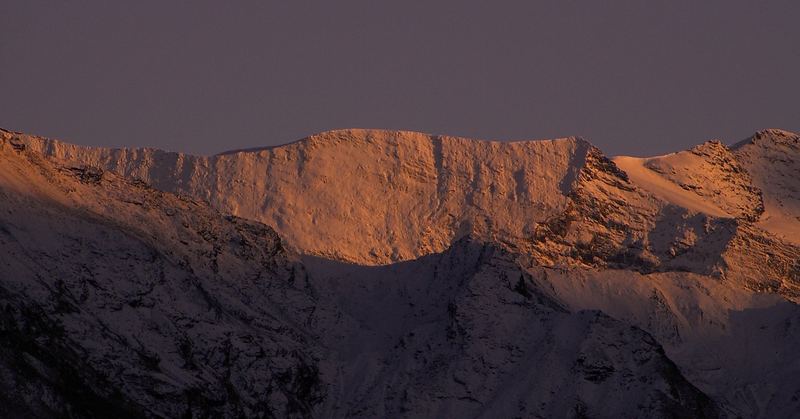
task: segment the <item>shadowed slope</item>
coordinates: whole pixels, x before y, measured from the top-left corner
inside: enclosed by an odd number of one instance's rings
[[[579,417],[715,417],[720,413],[713,402],[684,379],[676,366],[667,358],[659,344],[646,333],[597,311],[572,311],[553,298],[543,284],[517,265],[514,257],[497,246],[463,238],[445,252],[388,266],[365,267],[311,257],[303,258],[310,280],[321,294],[337,295],[336,314],[319,325],[330,333],[325,336],[328,346],[340,348],[334,355],[336,370],[327,374],[342,384],[326,406],[347,416],[362,417]]]

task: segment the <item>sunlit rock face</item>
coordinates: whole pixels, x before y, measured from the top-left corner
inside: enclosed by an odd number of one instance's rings
[[[138,178],[160,189],[204,199],[223,212],[261,221],[274,227],[295,247],[305,253],[327,256],[358,263],[381,264],[410,259],[446,249],[452,241],[476,229],[521,236],[541,222],[563,210],[567,202],[566,194],[590,147],[586,142],[573,138],[547,141],[491,142],[407,132],[368,130],[347,130],[323,133],[284,146],[225,153],[210,157],[198,157],[149,149],[127,150],[91,149],[50,141],[27,138],[32,148],[57,157],[102,167],[132,178]]]
[[[792,261],[799,257],[794,230],[800,230],[792,184],[793,158],[799,155],[797,135],[777,130],[764,131],[731,149],[715,140],[685,151],[652,158],[616,157],[612,160],[580,138],[510,142],[484,141],[400,131],[344,130],[324,133],[282,146],[229,152],[210,157],[199,157],[148,149],[109,149],[81,147],[31,136],[14,136],[34,150],[62,159],[98,167],[146,182],[158,189],[203,200],[223,213],[260,221],[274,228],[284,239],[287,246],[301,253],[368,265],[388,264],[443,251],[465,234],[505,245],[509,249],[536,255],[539,263],[548,266],[630,267],[642,271],[687,271],[735,277],[756,289],[764,287],[797,298],[799,278]],[[756,261],[770,253],[757,243],[774,242],[774,260],[767,265]],[[775,173],[765,168],[778,160]]]

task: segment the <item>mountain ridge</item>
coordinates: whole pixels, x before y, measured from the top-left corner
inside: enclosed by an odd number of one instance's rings
[[[118,172],[127,177],[141,179],[160,189],[191,195],[208,201],[225,212],[264,221],[282,231],[286,222],[287,236],[300,239],[309,235],[301,222],[315,222],[318,215],[333,225],[354,208],[350,206],[337,208],[335,214],[326,213],[325,207],[341,206],[340,200],[329,194],[340,192],[325,186],[324,182],[336,182],[343,174],[341,168],[353,168],[342,183],[358,183],[366,171],[371,171],[372,183],[391,189],[394,182],[399,181],[394,190],[415,189],[411,193],[428,195],[444,193],[443,188],[458,189],[471,188],[482,195],[481,184],[473,183],[481,174],[470,158],[457,151],[448,153],[448,162],[443,160],[442,149],[456,150],[460,147],[474,147],[478,153],[500,160],[492,167],[495,171],[511,164],[509,160],[522,159],[529,168],[535,165],[522,149],[541,149],[535,157],[541,160],[545,154],[561,160],[561,178],[539,183],[540,187],[549,188],[562,182],[574,150],[589,148],[588,143],[574,138],[516,143],[480,142],[454,137],[433,137],[413,132],[355,131],[344,130],[325,133],[282,146],[249,153],[227,154],[206,158],[148,150],[116,150],[84,148],[31,137],[23,137],[28,146],[45,154]],[[365,234],[377,231],[382,236],[368,248],[361,247],[341,256],[352,261],[363,262],[371,258],[382,262],[407,259],[424,253],[426,248],[441,250],[457,233],[458,225],[446,226],[444,234],[435,233],[418,241],[391,238],[401,221],[394,221],[393,226],[375,227]],[[298,189],[316,189],[325,203],[297,202],[283,198],[284,194],[263,183],[263,178],[300,178]],[[503,188],[514,195],[527,193],[522,171],[501,180]],[[465,192],[458,202],[449,204],[451,212],[457,213],[463,200],[471,200],[479,206],[490,206],[484,197]],[[422,236],[426,227],[438,228],[440,224],[460,223],[465,220],[443,220],[433,225],[422,225],[427,214],[420,214],[411,228],[419,231],[416,235]],[[261,209],[266,203],[277,199],[287,201],[279,206],[290,214],[277,212],[262,214]],[[319,237],[297,244],[302,249],[322,253],[332,253],[331,247],[314,248],[312,242]],[[445,179],[452,171],[443,172],[445,164],[456,165],[466,179]],[[358,216],[369,221],[369,212],[386,212],[388,208],[374,201],[371,208]],[[326,160],[328,167],[314,172],[318,166],[306,163],[307,158]],[[348,167],[358,156],[357,147],[367,148],[370,154],[364,153],[356,167]],[[335,237],[343,241],[357,232],[342,226],[343,231]],[[365,193],[343,199],[367,201],[370,186],[364,186]],[[313,208],[318,214],[297,214],[296,205]],[[505,158],[492,151],[499,148],[517,150]],[[426,206],[440,209],[441,198],[436,197]],[[379,241],[400,242],[387,249]],[[422,182],[435,182],[435,188],[420,187]],[[346,166],[338,169],[331,159],[338,160]],[[375,159],[384,163],[386,168],[374,167]],[[225,178],[217,178],[220,171],[226,172]],[[490,183],[496,176],[488,173]],[[338,154],[328,157],[334,149]],[[554,190],[549,195],[561,195]],[[400,153],[409,159],[400,158]]]
[[[508,142],[480,141],[403,131],[343,130],[321,133],[287,145],[252,152],[202,157],[152,151],[85,148],[22,135],[10,136],[38,152],[117,172],[152,184],[155,188],[207,201],[220,211],[269,224],[298,252],[363,264],[377,265],[412,259],[441,250],[468,233],[537,255],[541,264],[552,266],[583,265],[589,267],[627,266],[647,271],[676,269],[723,275],[760,287],[779,290],[792,298],[800,298],[800,270],[791,261],[800,255],[796,237],[786,231],[800,230],[800,219],[780,211],[783,200],[793,202],[791,186],[763,194],[765,152],[742,144],[733,150],[718,142],[707,142],[686,151],[650,158],[607,158],[600,150],[581,138]],[[768,144],[797,141],[797,136],[781,130],[766,130],[754,135]],[[761,257],[774,261],[757,269],[741,262]],[[792,163],[788,161],[783,179],[772,183],[791,182]],[[776,253],[757,243],[774,242],[782,250]],[[746,252],[746,246],[755,246],[755,252]]]

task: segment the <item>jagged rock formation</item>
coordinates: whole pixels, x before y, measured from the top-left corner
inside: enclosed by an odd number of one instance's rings
[[[2,327],[12,343],[0,349],[0,384],[19,413],[40,416],[67,411],[79,416],[116,414],[254,416],[391,417],[471,416],[568,417],[673,416],[785,417],[800,409],[799,365],[794,356],[800,346],[800,251],[796,239],[800,224],[796,179],[800,142],[795,134],[769,129],[732,148],[712,141],[687,151],[646,159],[607,156],[579,138],[503,143],[393,131],[349,130],[324,133],[283,146],[198,157],[149,149],[116,150],[76,146],[2,130],[0,228],[3,303],[13,314]],[[37,389],[47,396],[32,400],[17,388]],[[76,386],[92,390],[77,396],[68,389]]]

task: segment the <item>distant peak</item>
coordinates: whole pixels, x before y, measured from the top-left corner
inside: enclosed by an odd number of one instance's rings
[[[714,139],[692,147],[688,151],[696,155],[702,156],[719,155],[729,153],[730,149],[724,144],[720,140]]]
[[[756,145],[767,141],[771,142],[786,143],[786,142],[797,143],[800,138],[797,134],[790,131],[773,128],[758,131],[750,137],[731,146],[730,149],[737,149],[750,144]]]
[[[767,136],[788,137],[797,137],[797,134],[786,130],[779,129],[773,128],[765,129],[760,131],[755,134],[758,135]]]

